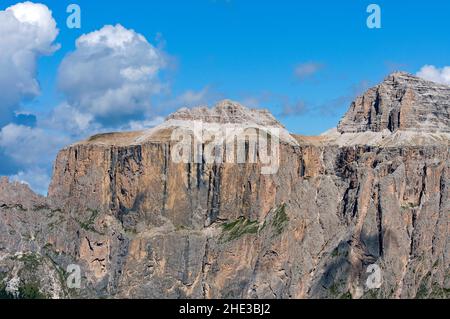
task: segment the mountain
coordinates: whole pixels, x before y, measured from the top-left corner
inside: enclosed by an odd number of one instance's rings
[[[249,123],[264,126],[273,126],[282,127],[281,123],[277,121],[269,111],[257,109],[249,109],[235,102],[229,100],[225,100],[220,102],[211,109],[207,107],[199,107],[190,109],[186,108],[182,108],[167,118],[167,122],[176,121],[201,121],[205,123],[234,124],[238,124]]]
[[[379,85],[371,89],[352,103],[350,109],[339,124],[338,131],[342,133],[364,132],[368,131],[379,132],[385,130],[392,132],[399,130],[426,132],[450,132],[450,102],[448,98],[450,94],[450,87],[448,86],[427,81],[403,72],[398,72],[390,75]]]
[[[449,120],[450,88],[420,79],[405,73],[393,73],[382,83],[356,99],[336,129],[321,136],[309,137],[290,134],[268,111],[251,110],[235,102],[226,100],[211,108],[181,109],[156,128],[144,131],[97,135],[61,150],[55,162],[54,174],[47,198],[36,196],[25,186],[2,179],[0,183],[0,293],[9,294],[71,298],[425,298],[449,298],[450,276],[449,218],[450,202]],[[67,266],[80,265],[82,277],[80,289],[66,288]],[[238,162],[239,155],[227,161],[227,154],[235,148],[226,143],[241,139],[244,162]],[[212,139],[221,142],[211,161],[204,159]],[[181,147],[194,153],[185,161],[175,161]],[[276,168],[268,174],[264,170],[269,164]],[[192,132],[187,143],[179,142]]]

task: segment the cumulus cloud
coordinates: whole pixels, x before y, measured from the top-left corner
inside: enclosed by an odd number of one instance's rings
[[[158,49],[149,43],[144,36],[120,25],[113,26],[109,25],[97,31],[86,34],[76,40],[76,50],[67,56],[60,65],[58,76],[59,88],[66,94],[69,104],[83,114],[91,114],[95,120],[104,125],[121,124],[134,120],[140,120],[145,116],[152,114],[151,103],[151,97],[165,89],[159,78],[159,73],[166,65],[165,55]]]
[[[152,127],[164,121],[151,104],[151,99],[162,93],[166,93],[166,85],[162,79],[161,71],[165,69],[170,59],[163,51],[163,47],[155,47],[148,42],[144,36],[120,25],[106,27],[79,37],[76,42],[76,49],[64,58],[58,71],[58,85],[66,99],[51,110],[44,113],[33,114],[21,111],[20,103],[38,95],[40,91],[36,68],[39,57],[51,54],[60,47],[54,43],[59,32],[50,10],[44,5],[27,2],[17,4],[0,12],[0,160],[0,174],[9,175],[11,179],[27,183],[37,192],[45,194],[50,180],[52,163],[58,151],[63,147],[75,141],[84,139],[96,133],[117,130],[139,130]],[[201,94],[185,94],[184,99],[193,101],[201,98]]]
[[[55,133],[47,129],[14,124],[9,124],[0,129],[0,160],[5,161],[7,166],[13,167],[2,167],[2,174],[9,174],[11,179],[29,184],[32,189],[41,194],[45,195],[51,178],[51,166],[56,155],[59,149],[66,145],[71,141],[69,137],[59,132]]]
[[[48,159],[55,157],[57,150],[61,148],[69,142],[68,138],[59,134],[53,134],[49,131],[41,128],[34,128],[21,125],[9,124],[0,130],[0,146],[8,156],[15,160],[17,164],[36,166],[43,164],[48,164]]]
[[[51,181],[51,177],[47,169],[39,168],[39,167],[36,167],[25,170],[21,170],[16,174],[9,176],[11,181],[15,181],[29,185],[34,191],[40,194],[45,195],[47,194],[48,189],[47,185],[49,185]]]
[[[137,131],[148,129],[156,126],[164,122],[164,117],[160,116],[158,116],[154,118],[149,120],[135,121],[131,121],[127,124],[128,125],[122,129],[126,130]]]
[[[36,66],[38,58],[43,55],[47,55],[52,53],[59,48],[54,42],[59,32],[57,28],[51,12],[45,5],[28,2],[19,3],[0,12],[0,89],[2,93],[0,95],[0,124],[4,124],[13,117],[13,112],[18,110],[20,102],[24,100],[33,98],[39,94],[40,90],[39,84],[36,78]]]
[[[40,57],[54,53],[59,47],[55,42],[59,32],[51,12],[47,6],[30,2],[23,2],[12,6],[0,12],[0,148],[1,174],[12,175],[12,179],[21,181],[28,180],[30,185],[40,192],[48,185],[49,175],[49,169],[43,168],[50,166],[57,148],[61,147],[67,140],[43,129],[37,128],[37,119],[35,115],[21,111],[21,103],[34,98],[40,94],[40,86],[37,77],[37,62]]]
[[[295,76],[299,79],[304,79],[308,77],[312,76],[319,72],[324,66],[323,64],[315,62],[307,62],[305,63],[299,64],[295,67],[294,72]]]
[[[112,130],[140,130],[159,124],[164,119],[153,112],[150,102],[152,97],[164,91],[164,83],[159,79],[161,70],[166,66],[166,55],[159,48],[155,48],[141,35],[120,25],[108,26],[80,37],[76,42],[76,50],[65,57],[58,70],[58,84],[67,99],[46,113],[31,114],[19,111],[15,106],[26,97],[33,97],[39,93],[39,86],[36,77],[36,60],[41,55],[50,53],[58,48],[52,43],[58,33],[50,12],[45,6],[26,3],[8,9],[0,14],[0,40],[1,47],[0,58],[0,87],[2,91],[15,93],[14,98],[9,98],[8,107],[11,117],[0,123],[0,160],[3,165],[0,169],[0,174],[9,175],[11,179],[27,183],[37,192],[45,194],[50,180],[52,163],[58,151],[63,147],[75,141],[84,139],[91,135]],[[5,105],[6,98],[0,95],[0,106]],[[6,30],[3,26],[8,26],[11,30]],[[21,28],[28,30],[23,32]]]
[[[94,115],[87,113],[83,113],[78,110],[67,103],[63,102],[52,110],[50,114],[45,117],[42,121],[42,125],[48,128],[61,131],[75,138],[79,138],[92,133],[96,130],[98,130],[101,128],[99,124],[94,121]]]
[[[441,68],[431,65],[425,65],[417,72],[417,76],[438,83],[450,85],[450,66],[448,66]]]

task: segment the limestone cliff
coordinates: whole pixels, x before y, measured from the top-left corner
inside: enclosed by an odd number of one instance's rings
[[[449,108],[450,88],[421,80],[403,73],[396,73],[355,101],[335,132],[316,137],[290,135],[268,111],[250,110],[232,101],[224,101],[213,108],[181,109],[160,126],[143,132],[102,134],[65,148],[58,154],[48,198],[37,197],[27,187],[2,180],[0,187],[0,287],[10,291],[30,283],[37,287],[38,292],[51,297],[178,298],[449,298],[450,279],[449,214],[450,209]],[[279,168],[274,174],[262,174],[261,153],[256,153],[257,160],[242,163],[197,161],[177,162],[172,159],[179,142],[172,137],[178,127],[187,127],[197,120],[206,124],[205,131],[222,127],[251,126],[262,132],[270,127],[279,129]],[[79,264],[82,270],[81,289],[68,289],[65,284],[68,264]],[[382,281],[378,289],[367,287],[369,265],[380,266]],[[245,158],[250,159],[250,148],[246,142]],[[46,275],[36,279],[35,273]]]
[[[399,130],[407,130],[425,132],[450,132],[450,102],[448,98],[450,94],[450,87],[424,80],[403,72],[398,72],[390,75],[379,85],[369,90],[352,104],[349,110],[340,123],[338,127],[339,132],[346,133],[372,131],[377,132],[387,129],[392,132]]]

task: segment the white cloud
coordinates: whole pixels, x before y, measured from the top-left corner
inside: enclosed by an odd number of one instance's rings
[[[135,121],[131,121],[123,129],[128,130],[135,131],[139,131],[151,128],[156,126],[164,122],[164,117],[159,116],[149,120]]]
[[[11,13],[19,23],[19,30],[15,29],[13,34],[4,35],[10,38],[9,41],[13,38],[21,43],[23,49],[34,50],[44,54],[49,54],[54,52],[59,47],[53,44],[59,32],[56,26],[56,23],[52,16],[52,13],[46,5],[29,2],[22,3],[19,3],[6,9],[6,14]]]
[[[121,124],[134,120],[139,120],[146,115],[152,115],[151,102],[151,97],[161,92],[164,86],[159,79],[159,73],[166,65],[164,54],[152,45],[141,35],[120,25],[112,26],[108,25],[97,31],[82,36],[76,40],[76,50],[65,58],[61,64],[58,76],[59,87],[67,95],[68,103],[82,113],[92,115],[96,121],[106,125]]]
[[[424,79],[439,83],[444,84],[450,85],[450,66],[448,66],[441,68],[436,67],[432,65],[424,65],[416,75]]]
[[[39,94],[40,90],[39,84],[36,78],[36,66],[37,60],[40,56],[50,54],[57,50],[59,46],[53,44],[59,32],[57,28],[51,12],[45,5],[28,2],[19,3],[0,12],[0,92],[0,123],[6,120],[18,109],[19,105],[22,100],[32,98]]]
[[[46,117],[42,122],[43,126],[53,129],[58,130],[75,137],[79,137],[87,134],[94,133],[94,131],[100,129],[100,124],[96,123],[92,114],[87,113],[83,113],[77,109],[73,107],[67,103],[62,103],[52,110],[51,114]]]
[[[321,70],[324,66],[323,64],[315,62],[308,62],[306,63],[298,64],[295,68],[294,73],[296,77],[300,79],[304,79],[306,78],[314,75]]]
[[[64,133],[51,131],[47,129],[29,127],[21,125],[10,124],[0,129],[0,148],[5,155],[12,159],[17,167],[17,172],[9,177],[13,180],[22,182],[28,184],[35,191],[41,194],[45,195],[50,182],[51,170],[51,165],[56,156],[57,152],[71,141]]]
[[[48,190],[48,186],[51,181],[51,177],[48,171],[42,168],[36,167],[23,171],[19,171],[17,174],[9,176],[10,181],[15,181],[29,185],[31,189],[38,193],[42,195],[47,195]]]
[[[90,136],[104,132],[119,131],[138,131],[151,128],[162,123],[164,121],[164,117],[160,116],[154,116],[150,118],[144,118],[140,120],[131,120],[121,125],[105,126],[98,122],[96,122],[92,114],[82,112],[66,103],[63,103],[55,108],[41,123],[42,128],[60,131],[62,136],[70,136],[71,141],[83,140]]]
[[[106,26],[100,30],[81,36],[76,43],[76,50],[64,58],[59,70],[58,77],[59,86],[68,99],[47,113],[34,118],[34,123],[23,115],[22,123],[30,126],[11,123],[14,114],[24,114],[17,106],[25,99],[35,97],[39,92],[39,85],[36,76],[36,62],[40,56],[54,52],[58,47],[53,44],[58,32],[55,22],[46,6],[26,2],[12,7],[0,13],[0,154],[5,159],[3,173],[15,180],[28,183],[38,193],[45,194],[50,180],[52,163],[58,151],[63,147],[75,141],[84,139],[91,135],[112,130],[140,130],[152,127],[162,122],[163,118],[156,115],[150,104],[151,98],[162,91],[166,87],[158,77],[166,65],[167,55],[147,42],[144,36],[120,26]],[[2,118],[2,111],[11,115]]]
[[[36,166],[48,164],[50,158],[54,158],[58,150],[69,142],[68,138],[60,134],[52,134],[52,132],[39,128],[33,128],[25,126],[13,124],[9,124],[0,130],[0,146],[6,154],[13,159],[19,164],[26,166],[27,165]]]

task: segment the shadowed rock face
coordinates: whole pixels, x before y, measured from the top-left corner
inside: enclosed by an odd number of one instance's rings
[[[382,91],[377,115],[367,113],[368,98],[358,98],[338,128],[346,134],[316,137],[290,136],[295,142],[281,140],[279,169],[275,174],[263,175],[260,162],[239,164],[175,163],[171,158],[176,142],[171,140],[173,123],[202,120],[208,123],[282,126],[267,112],[249,110],[234,102],[224,101],[213,109],[181,110],[170,117],[167,123],[146,132],[100,135],[66,148],[58,154],[48,198],[37,197],[24,185],[11,184],[5,179],[0,182],[0,288],[11,290],[11,280],[35,285],[41,293],[51,297],[172,298],[375,298],[449,298],[449,250],[450,172],[448,126],[441,131],[442,123],[448,123],[448,108],[441,107],[449,98],[448,88],[403,74],[394,74],[376,89],[364,94],[375,97]],[[396,130],[425,129],[420,119],[427,118],[432,134],[441,134],[439,139],[402,139],[400,144],[394,132],[382,137],[390,143],[358,139],[359,130],[382,130],[390,126],[384,114],[404,109],[406,101],[398,91],[414,92],[413,115],[391,127]],[[64,271],[69,264],[79,264],[82,270],[81,289],[67,289]],[[367,289],[368,265],[380,266],[382,281],[380,289]],[[416,101],[425,101],[427,107],[439,102],[430,117]],[[383,91],[390,86],[403,89]],[[369,114],[377,120],[366,120]],[[356,105],[365,105],[361,112]]]

